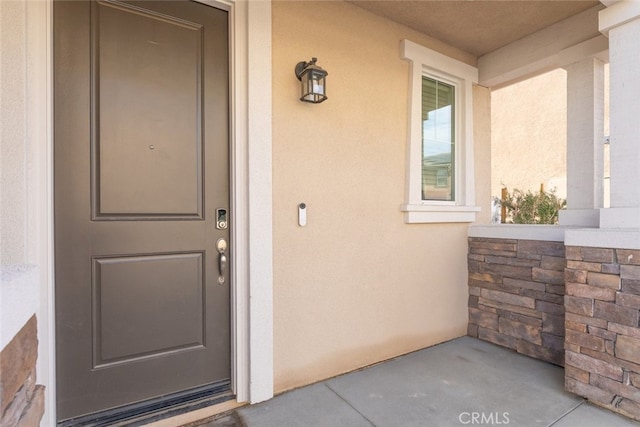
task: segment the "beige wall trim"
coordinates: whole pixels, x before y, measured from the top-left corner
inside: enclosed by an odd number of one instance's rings
[[[573,229],[567,230],[565,240],[566,246],[572,246],[619,249],[629,249],[640,250],[640,231],[631,229],[595,229]]]
[[[599,30],[604,34],[608,36],[609,31],[614,28],[629,22],[640,17],[640,2],[632,1],[621,1],[619,2],[607,4],[608,7],[599,13]]]
[[[555,24],[479,58],[478,63],[480,84],[495,89],[511,84],[556,68],[561,67],[591,56],[595,56],[606,62],[607,58],[608,40],[598,32],[598,14],[605,6],[598,5],[579,14]]]
[[[249,285],[248,264],[248,205],[247,188],[248,184],[247,173],[247,120],[246,113],[248,100],[246,96],[247,74],[247,32],[246,28],[247,16],[247,3],[233,0],[195,0],[203,3],[226,10],[229,14],[230,90],[230,129],[231,147],[230,151],[231,175],[231,214],[233,227],[230,237],[232,241],[231,247],[233,263],[231,270],[234,285],[231,290],[232,306],[231,329],[232,387],[238,402],[249,401],[249,377],[248,368],[249,364],[248,325],[249,321],[248,302]]]
[[[617,3],[622,0],[600,0],[601,3],[608,7],[609,7]]]
[[[247,148],[248,212],[248,242],[249,256],[247,260],[249,271],[249,293],[248,298],[249,322],[248,326],[249,342],[249,402],[256,403],[269,399],[273,396],[274,384],[273,336],[273,220],[272,194],[273,190],[272,163],[272,35],[271,0],[249,1],[244,2],[247,6],[247,19],[246,23],[248,60],[247,65]]]
[[[271,97],[271,0],[197,0],[224,9],[230,12],[231,92],[232,188],[233,244],[234,251],[232,267],[235,286],[232,290],[232,381],[237,401],[256,403],[271,398],[273,394],[273,331],[272,224]]]
[[[599,227],[600,223],[600,209],[563,209],[558,212],[559,216],[559,224],[564,226],[585,227],[583,228]]]
[[[45,385],[44,400],[44,414],[41,420],[41,425],[55,425],[56,416],[55,409],[56,396],[55,387],[55,329],[53,211],[53,22],[53,5],[52,0],[34,2],[25,0],[26,60],[25,74],[26,78],[26,141],[31,152],[29,178],[32,182],[29,191],[28,205],[29,209],[28,220],[31,229],[28,244],[30,248],[30,262],[37,266],[37,276],[34,280],[39,291],[28,298],[36,297],[38,325],[38,358],[36,362],[37,380]],[[24,303],[17,306],[24,308]]]
[[[566,67],[566,95],[567,107],[566,146],[567,208],[559,211],[559,223],[563,225],[586,226],[599,226],[600,220],[598,209],[604,207],[604,152],[602,138],[604,134],[605,102],[605,64],[597,58],[588,58]]]
[[[530,240],[564,242],[566,227],[551,225],[537,225],[515,224],[496,224],[494,225],[473,225],[468,228],[468,237],[492,238]]]

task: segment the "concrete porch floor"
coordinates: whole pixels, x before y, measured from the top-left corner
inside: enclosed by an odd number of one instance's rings
[[[469,337],[463,337],[458,339],[393,359],[377,365],[282,394],[266,402],[241,408],[233,415],[198,425],[203,427],[224,426],[272,427],[317,426],[376,427],[492,425],[575,427],[611,427],[636,426],[640,424],[589,403],[563,390],[564,373],[562,368],[518,354],[510,350]]]

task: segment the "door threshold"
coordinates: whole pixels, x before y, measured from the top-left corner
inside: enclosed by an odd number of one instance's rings
[[[174,427],[178,426],[185,427],[192,427],[201,426],[224,417],[227,415],[232,414],[238,409],[247,405],[247,402],[239,402],[235,399],[227,401],[210,406],[167,418],[158,421],[154,421],[144,427]]]
[[[226,380],[209,385],[163,396],[145,401],[58,422],[58,427],[134,427],[146,425],[151,423],[225,402],[234,399],[235,395],[230,389],[230,381]]]

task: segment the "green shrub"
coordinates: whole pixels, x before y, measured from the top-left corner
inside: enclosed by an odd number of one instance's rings
[[[532,193],[529,189],[526,193],[519,189],[515,189],[511,192],[507,192],[502,202],[502,206],[506,207],[506,218],[503,222],[518,224],[558,224],[558,211],[566,207],[566,200],[556,196],[554,189],[549,192],[542,191],[538,193]]]

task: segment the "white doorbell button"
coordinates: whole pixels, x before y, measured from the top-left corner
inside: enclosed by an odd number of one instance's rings
[[[300,203],[298,207],[298,213],[299,225],[303,227],[304,226],[306,226],[307,222],[307,208],[305,203]]]

